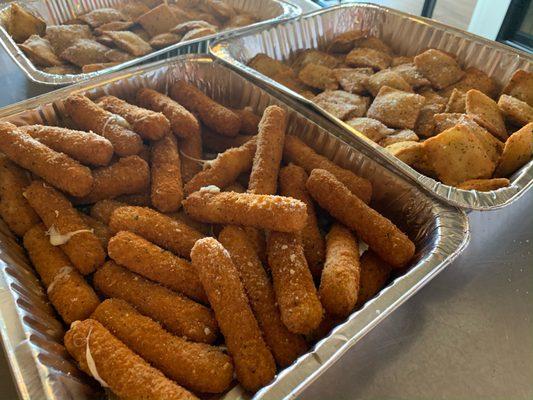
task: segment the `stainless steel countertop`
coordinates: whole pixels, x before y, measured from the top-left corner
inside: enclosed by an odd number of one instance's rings
[[[490,212],[473,212],[469,214],[472,236],[469,246],[459,258],[357,344],[303,393],[300,398],[305,400],[320,399],[462,399],[533,399],[533,192],[531,188],[525,195],[508,207]],[[47,92],[52,88],[29,82],[4,51],[0,48],[0,107]],[[17,395],[4,356],[0,353],[0,400],[16,399]],[[306,0],[290,0],[309,9],[313,6]]]

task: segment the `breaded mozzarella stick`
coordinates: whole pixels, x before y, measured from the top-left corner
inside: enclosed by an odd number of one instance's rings
[[[0,150],[13,162],[37,175],[56,187],[74,196],[83,196],[89,193],[93,184],[93,177],[90,169],[82,165],[65,154],[57,152],[28,135],[11,123],[0,121]]]
[[[228,350],[234,361],[237,378],[244,388],[250,391],[255,391],[264,386],[274,378],[276,367],[273,357],[263,339],[257,322],[248,303],[244,288],[239,277],[239,274],[228,253],[220,243],[214,238],[205,238],[198,241],[191,252],[191,256],[193,264],[203,285],[225,340]]]
[[[164,329],[155,321],[141,314],[133,307],[123,300],[117,299],[107,299],[96,309],[91,318],[97,320],[126,345],[170,378],[189,389],[203,393],[219,393],[225,391],[229,386],[233,378],[233,367],[231,358],[216,347],[201,343],[190,342],[180,337],[173,335]]]
[[[66,349],[77,362],[81,370],[93,377],[104,387],[108,387],[118,396],[122,399],[132,399],[199,400],[194,395],[167,378],[158,370],[152,367],[145,361],[114,336],[98,322],[92,319],[75,322],[66,334],[64,340]]]

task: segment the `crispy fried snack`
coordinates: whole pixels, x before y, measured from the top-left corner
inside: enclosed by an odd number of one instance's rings
[[[125,399],[142,399],[191,400],[199,400],[195,396],[164,376],[160,371],[152,367],[139,356],[132,351],[98,322],[92,319],[88,319],[72,325],[70,329],[65,335],[64,342],[68,351],[77,362],[81,370],[93,377],[103,386],[108,387],[118,396]]]
[[[99,166],[103,166],[109,164],[113,155],[113,146],[110,141],[92,132],[78,131],[70,129],[58,127],[38,125],[29,125],[18,128],[45,145],[58,152],[64,153],[84,164]]]
[[[356,231],[359,237],[384,260],[396,268],[404,267],[414,255],[415,249],[413,242],[390,221],[364,203],[330,173],[324,170],[317,169],[312,171],[307,182],[307,189],[320,206],[329,212],[332,216],[352,230]]]
[[[431,169],[441,182],[448,185],[456,185],[466,180],[475,179],[490,178],[495,170],[496,164],[491,158],[487,151],[487,146],[493,146],[488,142],[484,142],[483,137],[478,134],[476,129],[471,124],[465,123],[460,123],[423,142],[421,152],[425,157]]]
[[[151,153],[151,202],[156,208],[162,212],[170,212],[175,211],[181,207],[181,202],[183,198],[183,191],[180,159],[177,142],[176,138],[172,135],[168,135],[152,144]]]
[[[40,217],[48,229],[47,233],[50,237],[51,244],[55,246],[60,245],[78,271],[84,275],[90,274],[98,267],[104,263],[105,253],[100,241],[83,221],[68,199],[58,191],[42,182],[34,181],[25,190],[24,194],[30,205]]]
[[[182,80],[173,84],[170,90],[170,96],[190,111],[198,115],[204,124],[215,131],[226,136],[236,136],[239,132],[241,125],[241,121],[239,117],[229,109],[216,102],[207,96],[196,87]]]
[[[93,170],[94,184],[91,191],[87,196],[75,199],[77,204],[90,204],[100,200],[117,197],[120,195],[137,193],[142,192],[148,188],[150,183],[150,173],[148,165],[144,160],[137,156],[129,156],[120,159],[116,162],[108,166]]]
[[[180,154],[181,171],[182,177],[182,182],[185,183],[189,182],[194,176],[202,170],[202,162],[200,161],[203,157],[203,149],[202,145],[203,139],[201,135],[192,135],[187,138],[182,138],[178,140],[178,146]]]
[[[289,165],[281,169],[279,174],[280,194],[284,196],[291,197],[300,200],[306,204],[307,208],[307,219],[306,224],[301,233],[305,256],[310,270],[314,278],[319,278],[321,274],[325,257],[325,241],[321,234],[319,229],[313,201],[306,189],[306,184],[308,176],[303,168],[293,164]]]
[[[417,55],[414,59],[414,63],[417,69],[438,89],[442,89],[460,80],[464,75],[464,73],[456,62],[455,58],[446,53],[436,49],[430,49]]]
[[[369,249],[361,256],[360,263],[360,282],[358,295],[357,299],[356,308],[360,307],[381,290],[385,285],[389,278],[392,268],[390,265],[385,262],[372,251]]]
[[[173,132],[177,137],[186,138],[193,135],[200,135],[200,126],[196,117],[180,104],[173,100],[167,96],[152,89],[146,88],[142,88],[137,93],[136,101],[142,107],[163,113],[169,121]]]
[[[153,281],[160,283],[168,288],[181,293],[195,300],[205,303],[207,299],[201,284],[196,273],[188,261],[180,258],[152,243],[133,233],[125,231],[121,231],[110,239],[108,247],[109,257],[122,266]]]
[[[27,231],[24,237],[24,246],[27,251],[32,262],[47,291],[50,301],[59,314],[67,324],[87,318],[91,315],[100,302],[96,294],[92,288],[77,271],[73,268],[68,259],[61,249],[51,245],[49,239],[46,235],[45,228],[42,224],[37,224]]]
[[[259,228],[284,232],[295,232],[301,230],[305,225],[307,218],[306,205],[301,201],[286,197],[269,195],[258,195],[246,193],[224,192],[211,191],[209,187],[208,190],[201,190],[190,195],[183,203],[185,211],[190,216],[203,222],[249,226]]]
[[[359,254],[358,242],[355,236],[347,229],[341,225],[336,223],[332,227],[327,236],[327,250],[326,261],[322,273],[319,290],[320,299],[327,313],[336,316],[345,317],[349,315],[354,308],[358,296],[360,275]]]
[[[134,131],[144,139],[151,140],[159,140],[170,132],[170,121],[161,113],[152,111],[130,104],[123,100],[113,96],[104,96],[98,100],[97,105],[114,114],[119,115],[125,119],[132,127]]]
[[[205,236],[204,235],[183,222],[145,207],[126,206],[128,207],[121,207],[113,212],[109,224],[111,229],[116,232],[123,230],[132,232],[178,255],[189,259],[191,250],[195,242]]]
[[[303,247],[300,235],[295,233],[271,232],[267,242],[267,252],[269,265],[271,270],[276,298],[280,311],[282,321],[291,332],[303,334],[308,334],[318,326],[323,316],[323,309],[304,255]]]
[[[225,340],[228,350],[234,361],[237,378],[244,388],[250,391],[255,391],[264,386],[273,379],[276,371],[275,362],[271,353],[263,339],[257,322],[248,303],[244,287],[239,277],[239,273],[232,261],[229,254],[220,243],[213,238],[203,238],[196,243],[191,252],[192,261],[208,297]]]
[[[500,159],[495,171],[494,172],[494,177],[504,177],[512,174],[528,162],[533,156],[533,122],[526,125],[511,135],[507,140]]]
[[[141,313],[159,322],[174,334],[196,342],[213,343],[217,337],[218,329],[215,319],[210,309],[183,296],[146,279],[116,264],[112,261],[107,261],[94,275],[93,281],[95,288],[107,297],[119,298],[126,301],[135,307]]]
[[[221,153],[231,148],[237,147],[241,146],[253,138],[253,136],[251,135],[240,134],[232,137],[224,136],[218,134],[209,129],[204,126],[202,129],[202,139],[203,143],[207,150],[217,153]]]
[[[283,151],[286,126],[286,113],[281,107],[275,106],[270,106],[265,109],[259,127],[259,131],[257,139],[257,149],[255,153],[248,189],[249,193],[275,195],[277,191],[277,186],[278,174]]]
[[[139,135],[129,129],[129,125],[123,118],[109,112],[98,106],[85,96],[75,94],[68,97],[64,102],[66,112],[79,128],[88,131],[92,131],[108,139],[113,145],[115,153],[120,156],[127,156],[137,154],[142,150],[142,140]]]
[[[107,225],[109,225],[112,213],[118,208],[128,206],[128,204],[120,202],[115,200],[105,199],[106,200],[101,200],[95,203],[92,207],[90,213],[91,216]]]
[[[497,190],[504,187],[509,187],[510,183],[509,179],[505,178],[494,178],[490,179],[474,179],[463,182],[456,187],[459,189],[465,190],[469,190],[488,191]]]
[[[357,196],[364,202],[368,204],[370,202],[372,191],[372,185],[367,179],[360,177],[350,171],[340,167],[325,157],[318,154],[297,137],[288,134],[285,139],[284,157],[287,162],[292,162],[302,167],[309,173],[314,169],[320,168],[326,170],[332,174],[346,186],[348,187],[351,192]]]
[[[173,335],[164,329],[155,321],[142,315],[125,301],[118,299],[107,299],[96,309],[91,318],[98,321],[108,329],[114,335],[134,351],[179,384],[192,390],[204,393],[220,393],[227,389],[233,378],[233,367],[231,358],[215,347],[202,343],[194,343]]]
[[[289,331],[283,323],[277,306],[273,287],[267,274],[246,231],[242,228],[232,225],[224,227],[219,236],[219,241],[228,251],[242,281],[252,309],[261,329],[265,340],[278,364],[282,367],[288,366],[298,357],[306,351],[307,347],[304,338]]]
[[[216,159],[209,162],[205,169],[196,175],[185,185],[184,190],[185,195],[187,196],[203,187],[213,185],[222,188],[234,182],[241,173],[245,172],[251,168],[253,163],[254,155],[256,151],[256,140],[252,139],[238,148],[232,148],[218,155]]]
[[[473,118],[475,122],[486,129],[497,138],[505,142],[507,140],[508,136],[503,117],[497,103],[492,99],[483,93],[475,89],[471,89],[466,94],[466,113]]]
[[[27,187],[30,181],[24,170],[21,169],[4,156],[0,154],[0,216],[14,233],[19,236],[23,236],[31,227],[40,221],[38,216],[28,203],[23,194],[24,187]]]
[[[8,122],[0,122],[0,150],[12,161],[24,168],[39,176],[60,189],[72,195],[83,196],[90,192],[93,182],[93,178],[90,169],[80,164],[65,154],[59,153],[41,143],[19,129],[14,125]]]

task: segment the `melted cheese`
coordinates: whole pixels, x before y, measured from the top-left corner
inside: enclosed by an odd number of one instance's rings
[[[57,246],[62,245],[68,242],[74,235],[85,232],[94,233],[93,229],[82,229],[64,234],[62,234],[58,231],[54,225],[51,225],[49,229],[45,232],[50,238],[50,242],[53,246]]]
[[[109,387],[109,386],[99,375],[94,360],[90,351],[89,343],[90,337],[92,330],[90,330],[87,337],[86,342],[86,359],[88,368],[90,372],[94,379],[98,381],[101,385],[101,386],[105,388]]]

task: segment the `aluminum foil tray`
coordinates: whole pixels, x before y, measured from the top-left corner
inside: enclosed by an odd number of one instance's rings
[[[264,53],[277,60],[287,61],[300,49],[323,49],[332,38],[343,32],[358,29],[366,30],[385,41],[398,54],[415,55],[427,48],[436,48],[456,54],[463,67],[475,67],[487,73],[500,85],[504,85],[517,69],[533,70],[533,56],[500,44],[428,19],[414,16],[376,5],[358,3],[342,5],[310,13],[289,22],[281,23],[262,30],[253,30],[239,36],[221,40],[211,44],[211,53],[262,86],[283,94],[285,98],[293,99],[322,114],[356,138],[354,146],[369,155],[378,158],[402,173],[437,197],[449,203],[466,209],[487,210],[510,204],[533,185],[533,160],[511,176],[511,186],[496,191],[486,192],[461,190],[441,183],[420,173],[390,154],[383,148],[304,97],[247,66],[248,62],[259,53]]]
[[[61,113],[62,99],[73,93],[84,93],[92,97],[111,94],[128,99],[141,87],[150,87],[166,93],[170,84],[178,79],[190,81],[220,102],[233,107],[249,106],[259,114],[270,104],[277,104],[289,110],[288,133],[296,135],[318,151],[343,166],[371,180],[374,186],[373,205],[398,224],[415,242],[417,250],[412,266],[401,275],[396,276],[375,298],[367,303],[292,365],[281,372],[273,382],[255,395],[257,399],[280,399],[295,395],[396,308],[419,289],[461,253],[469,239],[468,223],[465,214],[456,208],[434,199],[419,188],[353,148],[356,139],[348,136],[344,142],[335,135],[340,129],[329,121],[308,110],[291,107],[208,56],[186,55],[171,60],[138,67],[65,88],[0,110],[0,118],[20,125],[35,123],[56,124]],[[0,219],[0,328],[9,363],[23,399],[74,400],[93,399],[98,391],[76,367],[61,344],[64,328],[53,312],[22,248]],[[248,395],[237,386],[224,395],[222,399],[248,399]]]
[[[254,27],[265,27],[273,23],[293,18],[301,14],[301,8],[283,0],[224,0],[229,4],[240,10],[246,11],[261,20],[254,24],[239,28],[227,30],[216,34],[175,44],[140,57],[92,73],[72,74],[63,75],[46,73],[35,67],[3,27],[9,12],[9,4],[16,1],[7,2],[7,5],[0,5],[0,42],[16,63],[32,81],[50,85],[61,85],[75,83],[142,63],[169,58],[177,55],[193,53],[198,54],[207,52],[209,42],[215,39],[243,32]],[[106,7],[119,7],[129,0],[31,0],[22,2],[24,6],[42,17],[49,25],[58,24],[95,9]]]

